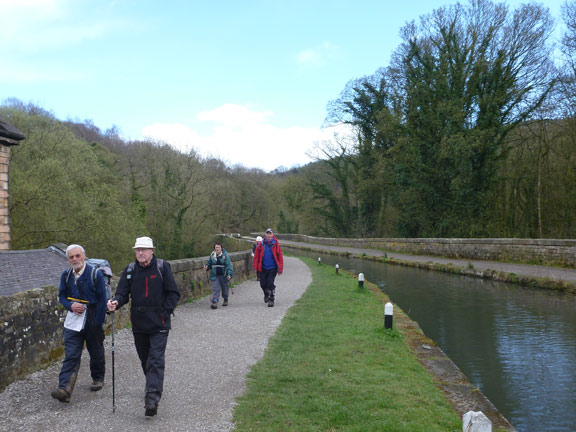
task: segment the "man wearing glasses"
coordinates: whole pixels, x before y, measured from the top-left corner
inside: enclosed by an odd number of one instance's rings
[[[100,271],[93,272],[93,268],[85,262],[86,256],[84,248],[76,244],[71,244],[66,250],[66,256],[71,267],[62,274],[59,287],[59,301],[68,310],[64,326],[65,356],[59,376],[59,387],[50,393],[52,397],[64,403],[68,403],[72,394],[79,370],[84,343],[90,356],[90,368],[92,380],[91,391],[97,391],[103,388],[105,371],[104,334],[102,326],[105,320],[106,304],[106,293],[104,277]]]
[[[152,238],[148,237],[138,237],[133,248],[135,252],[136,258],[122,273],[115,295],[108,303],[108,310],[114,311],[127,303],[131,299],[131,320],[135,346],[146,378],[145,395],[145,416],[155,416],[163,390],[165,363],[165,353],[171,322],[170,318],[179,301],[180,295],[176,282],[169,263],[155,257]]]

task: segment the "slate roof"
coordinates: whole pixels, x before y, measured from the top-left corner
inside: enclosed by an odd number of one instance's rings
[[[58,246],[51,246],[45,249],[33,250],[18,250],[0,251],[0,296],[8,296],[20,292],[47,286],[59,286],[60,278],[63,271],[69,267],[64,251]]]
[[[6,121],[4,118],[0,117],[0,143],[7,145],[13,145],[18,143],[18,141],[23,140],[25,137],[20,131],[8,123]]]

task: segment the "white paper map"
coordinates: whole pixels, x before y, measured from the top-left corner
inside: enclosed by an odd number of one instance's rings
[[[82,330],[84,326],[86,318],[86,308],[83,313],[79,315],[69,310],[65,318],[64,327],[66,328],[78,332]]]

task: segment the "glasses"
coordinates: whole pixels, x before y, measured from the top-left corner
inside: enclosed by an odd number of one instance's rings
[[[80,254],[76,254],[68,255],[67,258],[68,259],[70,260],[75,258],[77,259],[81,257],[83,255],[79,253]]]
[[[143,253],[148,251],[152,249],[146,248],[136,248],[135,251],[137,253]]]

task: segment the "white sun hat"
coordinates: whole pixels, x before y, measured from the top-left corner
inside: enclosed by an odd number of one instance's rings
[[[153,242],[151,238],[149,237],[140,237],[136,239],[135,245],[133,249],[139,248],[148,249],[154,249]]]

